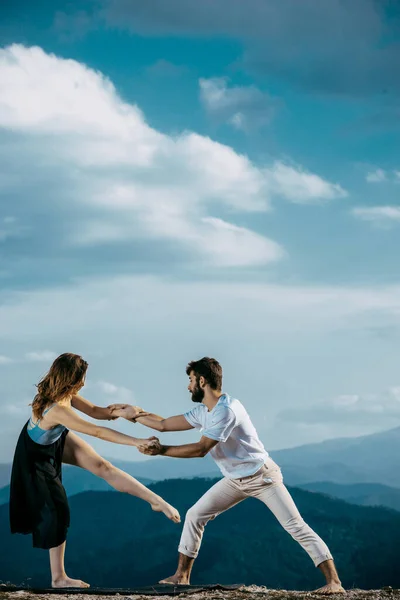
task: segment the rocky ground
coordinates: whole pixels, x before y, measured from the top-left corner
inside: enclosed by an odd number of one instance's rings
[[[262,587],[252,586],[248,586],[234,591],[223,591],[217,590],[186,594],[182,594],[174,597],[182,598],[186,596],[192,600],[288,600],[294,600],[299,598],[316,599],[321,600],[321,596],[308,592],[303,592],[280,590],[272,590]],[[159,596],[139,595],[126,595],[121,594],[117,596],[113,595],[108,596],[102,595],[81,594],[77,593],[72,594],[34,594],[27,591],[0,592],[0,600],[49,600],[49,596],[51,595],[51,600],[118,600],[124,600],[129,598],[129,600],[149,600],[153,598],[159,599]],[[331,596],[332,600],[336,600],[345,598],[351,600],[400,600],[400,590],[396,590],[391,588],[385,588],[380,590],[370,590],[366,591],[357,589],[352,589],[347,591],[346,596],[341,595]],[[166,600],[170,600],[173,596],[162,596]]]

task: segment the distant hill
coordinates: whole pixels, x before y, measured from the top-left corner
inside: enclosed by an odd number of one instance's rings
[[[304,484],[309,482],[328,481],[344,484],[365,483],[379,483],[400,488],[400,427],[391,430],[354,438],[341,438],[325,441],[321,443],[305,445],[291,449],[275,451],[271,453],[273,459],[282,467],[286,480],[293,485]]]
[[[349,503],[356,504],[363,506],[379,506],[389,508],[400,512],[400,489],[373,483],[348,485],[337,484],[328,481],[324,482],[313,482],[297,486],[308,491],[324,494],[336,498],[344,500]],[[69,497],[85,491],[115,491],[106,482],[85,471],[70,468],[72,469],[66,469],[66,475],[64,478],[64,484]],[[0,505],[7,503],[9,500],[9,485],[0,489]],[[150,485],[153,481],[140,477],[137,479],[145,485]],[[210,473],[209,478],[213,478]]]
[[[380,484],[374,484],[370,483],[364,484],[342,485],[327,481],[323,482],[315,482],[301,485],[300,487],[307,490],[324,494],[345,500],[350,503],[367,506],[382,506],[400,511],[400,489],[387,486]]]
[[[4,487],[4,486],[8,485],[9,481],[10,481],[11,469],[11,464],[0,463],[0,488]]]
[[[285,482],[291,485],[300,486],[314,482],[329,482],[346,485],[366,483],[376,483],[400,489],[400,428],[355,438],[340,438],[319,443],[306,445],[290,449],[271,451],[272,458],[282,467]],[[220,471],[209,455],[204,458],[185,460],[163,457],[134,462],[130,461],[111,461],[117,466],[142,481],[156,481],[165,479],[203,477],[220,477]],[[108,489],[104,483],[90,475],[73,467],[65,466],[64,471],[65,483],[70,495],[91,489],[96,490]],[[0,488],[6,486],[9,482],[11,466],[6,464],[0,464]],[[3,489],[0,493],[0,504],[8,494]]]
[[[107,482],[89,472],[79,468],[69,466],[65,465],[63,469],[63,484],[69,497],[86,491],[114,491]],[[9,502],[9,484],[0,489],[0,505]],[[146,485],[152,484],[152,480],[138,476],[137,480]],[[132,474],[136,470],[131,468]]]
[[[72,576],[86,579],[95,586],[126,587],[137,585],[148,585],[174,572],[176,563],[177,546],[182,526],[173,524],[161,515],[152,513],[144,502],[123,494],[102,492],[86,492],[74,496],[70,499],[72,522],[67,547],[67,567]],[[201,553],[194,567],[193,583],[227,583],[240,582],[284,589],[312,589],[322,583],[322,576],[302,549],[282,529],[268,509],[260,501],[249,499],[223,514],[208,524]],[[305,519],[326,541],[334,554],[341,577],[346,587],[377,589],[387,585],[398,588],[400,584],[397,553],[400,536],[400,516],[397,512],[380,508],[361,507],[322,495],[298,489],[291,489],[293,496]],[[2,549],[6,549],[0,556],[0,580],[37,585],[48,585],[48,553],[32,548],[30,537],[10,534],[8,528],[8,506],[0,506],[0,536]],[[178,508],[183,516],[188,508],[210,487],[210,481],[179,479],[159,482],[150,486]]]
[[[133,476],[142,480],[155,481],[167,479],[201,477],[216,477],[220,475],[220,471],[210,456],[203,458],[198,458],[187,460],[166,457],[160,458],[150,458],[146,460],[138,461],[125,461],[110,459],[113,464]],[[0,464],[0,488],[9,484],[11,472],[11,464]],[[67,486],[70,480],[73,485],[73,478],[78,477],[77,472],[83,473],[83,471],[72,466],[64,465],[63,470]],[[69,471],[73,471],[74,475],[69,476]],[[79,491],[85,491],[85,489]]]
[[[156,459],[139,462],[117,461],[112,461],[114,465],[136,478],[145,485],[149,485],[153,481],[157,479],[174,478],[174,471],[177,475],[175,477],[198,477],[197,470],[205,477],[215,477],[219,475],[219,470],[209,456],[204,459],[204,471],[198,468],[200,459],[193,459],[193,461],[189,461],[174,459]],[[63,465],[63,483],[69,497],[85,491],[113,491],[107,483],[89,472],[79,468],[67,465]],[[0,471],[6,474],[6,484],[0,490],[0,505],[9,501],[9,484],[11,469],[11,465],[0,465],[3,467]],[[208,473],[205,471],[214,468],[214,472]],[[151,470],[152,478],[146,476]]]

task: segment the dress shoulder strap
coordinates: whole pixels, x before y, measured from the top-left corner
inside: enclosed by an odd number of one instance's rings
[[[51,405],[51,406],[44,410],[42,414],[42,419],[43,417],[43,416],[49,412],[57,403],[56,402]]]

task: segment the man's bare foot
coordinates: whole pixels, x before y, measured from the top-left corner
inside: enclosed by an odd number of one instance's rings
[[[345,589],[342,587],[341,583],[331,582],[333,583],[329,583],[322,587],[316,590],[315,591],[314,593],[323,595],[342,594],[346,593]]]
[[[175,575],[159,581],[160,584],[179,585],[189,585],[189,581],[188,577],[176,574]]]
[[[70,578],[66,576],[54,580],[53,579],[51,588],[89,588],[90,586],[89,584],[80,580]]]
[[[180,523],[181,521],[180,515],[178,511],[172,506],[166,502],[159,496],[158,499],[153,503],[151,503],[152,510],[158,512],[162,512],[171,520],[176,523]]]

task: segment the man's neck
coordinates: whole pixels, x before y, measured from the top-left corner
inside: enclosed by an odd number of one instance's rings
[[[215,407],[219,400],[222,394],[222,390],[206,390],[205,393],[202,403],[207,407],[208,411],[210,411]]]

